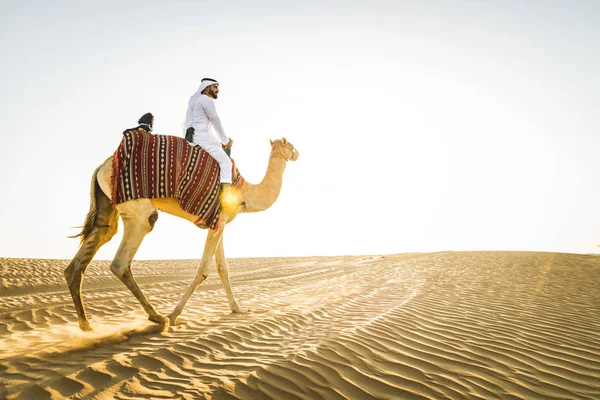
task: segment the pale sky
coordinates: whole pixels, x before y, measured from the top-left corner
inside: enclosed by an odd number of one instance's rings
[[[188,99],[205,76],[220,80],[220,94],[216,104],[226,132],[235,140],[233,155],[245,180],[258,184],[266,171],[271,139],[286,137],[300,151],[299,161],[288,163],[280,197],[273,207],[262,213],[239,216],[225,231],[226,256],[244,257],[377,254],[453,250],[514,250],[592,253],[600,242],[600,117],[600,1],[312,1],[294,2],[266,1],[101,1],[0,1],[0,149],[1,209],[0,257],[73,258],[79,241],[66,238],[82,224],[89,206],[89,188],[92,171],[117,149],[124,129],[132,127],[145,111],[155,113],[155,133],[180,135]],[[206,232],[183,220],[163,213],[139,250],[137,259],[201,258]],[[121,232],[99,251],[96,259],[112,259],[121,239]]]

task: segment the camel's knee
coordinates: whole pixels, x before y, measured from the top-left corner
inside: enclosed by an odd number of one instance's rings
[[[228,275],[229,270],[227,264],[224,262],[217,262],[216,267],[217,271],[220,277],[221,276]]]
[[[130,269],[131,263],[128,263],[124,264],[120,262],[114,260],[111,264],[110,269],[113,274],[117,276],[121,280],[126,276]]]
[[[75,263],[73,262],[71,262],[65,269],[63,273],[66,280],[69,285],[71,284],[75,270]]]
[[[203,266],[198,270],[198,271],[196,275],[196,281],[201,283],[202,282],[208,278],[209,272],[209,266],[207,265]]]
[[[68,285],[70,286],[74,283],[79,283],[83,276],[88,263],[89,263],[88,258],[84,252],[83,256],[80,254],[77,255],[65,269],[63,273]]]

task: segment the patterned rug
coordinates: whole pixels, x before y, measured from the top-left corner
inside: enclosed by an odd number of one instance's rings
[[[143,198],[176,198],[182,209],[199,217],[195,224],[215,229],[221,207],[219,200],[220,182],[220,169],[216,160],[198,146],[190,145],[183,137],[150,134],[142,130],[132,130],[124,133],[123,138],[114,155],[113,164],[113,191],[111,200],[112,206],[131,200]],[[244,181],[234,163],[232,176],[233,186],[240,188]]]

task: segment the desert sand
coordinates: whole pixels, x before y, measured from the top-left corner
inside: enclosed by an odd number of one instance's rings
[[[0,398],[44,399],[48,398],[121,399],[145,398],[208,399],[567,399],[600,399],[600,256],[525,252],[445,252],[376,256],[230,259],[231,281],[238,300],[252,312],[232,315],[215,269],[190,300],[177,325],[162,329],[149,321],[135,297],[110,273],[108,261],[92,261],[83,283],[83,296],[94,332],[84,334],[78,327],[74,306],[62,274],[69,260],[0,259]],[[171,312],[196,272],[199,260],[134,261],[133,272],[149,300],[165,315]]]

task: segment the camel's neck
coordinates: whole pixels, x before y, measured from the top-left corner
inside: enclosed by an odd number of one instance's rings
[[[246,182],[245,181],[241,189],[243,198],[245,202],[245,212],[257,212],[267,210],[276,200],[280,192],[282,184],[282,179],[286,164],[286,160],[279,154],[272,152],[269,161],[267,171],[262,181],[257,185]]]

